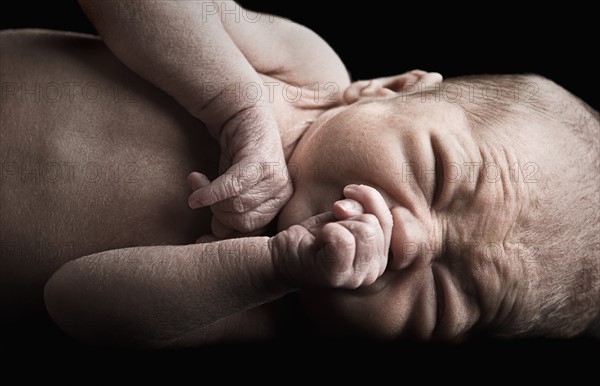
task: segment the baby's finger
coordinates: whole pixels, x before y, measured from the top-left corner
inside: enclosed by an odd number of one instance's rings
[[[345,227],[353,235],[355,242],[355,256],[353,266],[356,276],[360,278],[363,285],[371,285],[384,272],[388,259],[388,253],[384,245],[384,234],[379,224],[379,220],[372,214],[357,215],[351,220],[337,222],[339,225]]]
[[[375,189],[366,185],[347,185],[344,190],[344,194],[346,198],[358,201],[364,209],[365,213],[369,213],[375,215],[379,221],[381,227],[383,231],[385,243],[385,248],[389,249],[393,225],[393,220],[391,212],[385,200],[379,192]]]
[[[210,184],[210,180],[203,174],[196,172],[192,172],[192,173],[188,175],[187,179],[188,183],[192,190],[193,191],[195,191],[209,185]]]
[[[364,213],[364,209],[360,203],[354,200],[350,199],[343,199],[345,200],[340,200],[333,204],[333,212],[335,216],[338,220],[344,220],[354,216],[356,216]]]
[[[338,223],[329,223],[324,226],[319,236],[318,241],[323,247],[318,251],[316,260],[327,280],[329,285],[335,288],[342,288],[353,289],[357,288],[362,284],[362,280],[353,273],[353,265],[355,257],[355,244],[356,240],[349,228]]]
[[[232,205],[236,204],[238,209],[245,209],[238,204],[243,201],[243,196],[233,198],[211,206],[212,213],[226,226],[237,231],[244,233],[252,232],[269,224],[275,217],[288,200],[290,195],[283,191],[274,197],[265,197],[262,202],[253,205],[252,209],[245,211],[241,213],[230,210]],[[234,200],[234,204],[228,202]]]
[[[268,210],[269,212],[278,212],[289,199],[293,192],[291,184],[287,184],[281,187],[276,190],[274,186],[267,181],[263,181],[262,183],[255,186],[248,192],[244,192],[238,196],[223,200],[211,206],[213,210],[223,214],[228,213],[236,215],[259,210],[259,206],[264,207],[260,210]],[[264,208],[266,203],[268,207]],[[272,208],[268,208],[269,204]]]
[[[238,196],[243,192],[252,188],[255,184],[259,182],[252,178],[243,178],[240,174],[235,171],[230,169],[224,174],[220,176],[209,185],[196,190],[190,197],[188,201],[191,208],[195,209],[205,207],[230,198]]]
[[[327,212],[317,215],[313,216],[307,219],[300,224],[303,227],[308,230],[311,234],[316,235],[321,229],[325,224],[335,221],[335,217],[332,212]]]

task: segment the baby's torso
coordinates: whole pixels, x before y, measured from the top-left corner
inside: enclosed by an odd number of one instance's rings
[[[99,40],[79,35],[38,31],[18,32],[7,31],[0,34],[1,64],[0,167],[0,315],[19,314],[33,304],[41,306],[43,285],[52,273],[65,262],[95,252],[131,246],[192,243],[200,235],[210,232],[210,214],[208,210],[193,211],[186,205],[190,190],[186,182],[187,174],[195,170],[215,176],[219,149],[199,121],[192,118],[169,97],[133,74],[115,59]]]

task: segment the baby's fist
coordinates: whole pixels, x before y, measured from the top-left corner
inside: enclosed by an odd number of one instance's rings
[[[293,287],[303,288],[318,287],[352,289],[370,285],[376,281],[386,268],[392,228],[392,217],[386,203],[377,190],[367,186],[350,185],[343,191],[346,199],[336,202],[330,212],[315,216],[280,233],[271,239],[271,248],[274,266],[284,282]]]

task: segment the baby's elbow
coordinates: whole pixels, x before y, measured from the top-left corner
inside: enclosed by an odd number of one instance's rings
[[[125,315],[113,312],[118,300],[111,297],[99,297],[95,295],[98,290],[99,282],[90,279],[85,273],[85,268],[75,261],[65,265],[55,273],[45,285],[44,298],[47,312],[57,325],[68,335],[83,343],[97,346],[120,347],[142,349],[150,349],[165,346],[165,340],[154,330],[156,326],[150,326],[139,318],[130,318],[131,314]]]
[[[85,294],[86,287],[82,280],[81,276],[78,272],[79,268],[77,263],[71,262],[60,268],[50,279],[46,284],[44,290],[44,299],[47,311],[50,316],[59,327],[66,333],[79,341],[94,344],[111,344],[101,337],[105,336],[100,329],[103,325],[99,321],[99,316],[92,309],[89,299],[86,299]]]
[[[81,334],[81,318],[79,314],[81,314],[83,305],[80,300],[75,294],[74,290],[77,285],[73,279],[72,281],[73,267],[70,263],[64,266],[55,273],[46,284],[44,290],[44,299],[47,312],[55,322],[62,330],[75,337]]]

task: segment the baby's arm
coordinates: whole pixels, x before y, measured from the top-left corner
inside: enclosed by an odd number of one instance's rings
[[[81,6],[108,46],[118,58],[135,72],[171,95],[194,116],[206,123],[214,136],[218,137],[217,131],[230,118],[244,108],[251,107],[242,97],[225,103],[219,98],[225,90],[218,86],[238,83],[259,82],[260,78],[229,36],[218,18],[206,16],[206,11],[213,3],[209,1],[155,1],[133,0],[128,1],[78,0]]]
[[[221,147],[220,176],[198,192],[190,206],[197,208],[210,206],[213,210],[213,233],[224,239],[233,231],[250,232],[259,229],[270,223],[292,195],[292,182],[285,177],[287,170],[280,135],[267,93],[259,75],[230,37],[218,17],[210,17],[208,7],[215,4],[211,1],[156,1],[134,0],[119,2],[96,0],[79,0],[82,7],[108,46],[119,59],[135,72],[172,96],[195,117],[202,121]],[[249,165],[259,169],[260,178],[239,171],[246,170]]]
[[[356,288],[373,283],[383,272],[386,266],[392,225],[391,215],[383,199],[374,189],[363,186],[353,186],[345,190],[346,199],[335,204],[331,212],[316,216],[270,239],[265,237],[235,239],[197,245],[140,247],[108,251],[78,259],[67,264],[57,271],[47,284],[45,290],[46,306],[53,319],[68,333],[80,339],[96,343],[144,347],[189,346],[215,342],[224,339],[240,339],[268,337],[278,327],[273,324],[274,305],[260,307],[300,288]]]
[[[48,311],[53,318],[65,331],[79,339],[93,343],[122,345],[137,347],[154,347],[210,343],[225,333],[222,326],[208,326],[215,322],[282,297],[294,289],[280,283],[272,265],[268,238],[258,237],[184,246],[166,246],[140,247],[108,251],[78,259],[65,265],[50,279],[45,289],[45,298]],[[259,336],[269,332],[259,331],[255,333]]]
[[[337,98],[341,102],[343,91],[351,84],[348,71],[335,51],[318,35],[310,29],[289,20],[274,16],[252,12],[244,9],[232,0],[216,2],[211,17],[220,18],[226,30],[231,38],[257,72],[269,76],[285,83],[313,90],[317,87],[321,89],[320,98],[314,98],[315,93],[307,93],[315,103],[329,103]],[[290,90],[290,99],[294,99],[295,95]],[[275,92],[282,92],[280,88]]]

